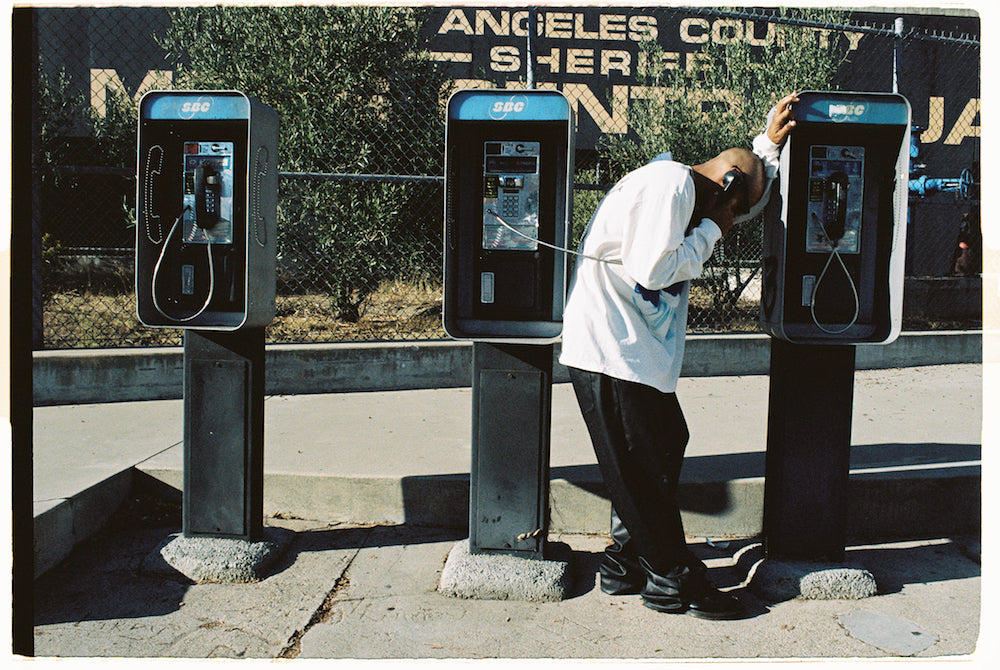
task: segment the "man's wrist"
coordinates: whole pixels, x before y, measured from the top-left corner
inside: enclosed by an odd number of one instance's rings
[[[711,218],[707,217],[703,217],[699,225],[710,224],[716,228],[719,232],[717,237],[720,238],[725,235],[732,226],[732,223],[727,227]]]

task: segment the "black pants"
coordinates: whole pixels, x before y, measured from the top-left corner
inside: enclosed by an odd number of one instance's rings
[[[683,458],[689,435],[684,416],[674,393],[663,393],[651,387],[570,367],[569,372],[583,416],[588,427],[605,485],[614,508],[630,535],[638,554],[646,560],[656,573],[664,575],[681,566],[692,564],[696,560],[687,548],[676,495]]]

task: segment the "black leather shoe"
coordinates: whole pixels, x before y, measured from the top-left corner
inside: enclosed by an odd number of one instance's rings
[[[737,598],[722,592],[702,578],[696,592],[689,595],[689,599],[687,613],[695,617],[712,620],[732,620],[744,618],[747,614],[746,608]]]
[[[600,566],[600,589],[608,595],[630,595],[640,593],[645,585],[646,577],[633,546],[629,533],[612,508],[611,519],[611,531],[612,544],[606,548]]]
[[[680,614],[685,613],[698,618],[717,620],[726,620],[739,619],[746,616],[746,610],[739,600],[718,590],[706,580],[704,565],[678,567],[665,575],[653,572],[643,559],[639,559],[646,572],[647,580],[642,592],[643,605],[658,612]]]

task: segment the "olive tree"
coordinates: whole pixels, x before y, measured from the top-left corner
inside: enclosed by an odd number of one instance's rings
[[[300,173],[300,179],[284,179],[279,208],[279,289],[285,292],[323,292],[331,294],[338,319],[357,320],[365,298],[384,280],[400,276],[436,273],[440,263],[433,240],[441,234],[439,208],[427,205],[427,185],[331,177],[335,175],[441,175],[443,132],[441,97],[447,93],[447,78],[422,48],[419,33],[423,10],[415,7],[321,6],[229,6],[183,7],[171,10],[172,25],[160,43],[179,64],[174,76],[176,87],[238,89],[275,108],[281,119],[279,167],[283,172]]]

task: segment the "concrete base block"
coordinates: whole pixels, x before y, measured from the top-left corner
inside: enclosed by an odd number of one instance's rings
[[[468,539],[457,543],[450,552],[439,582],[438,591],[445,595],[461,598],[488,600],[561,601],[570,587],[569,561],[534,559],[502,554],[471,554]]]
[[[764,599],[774,602],[779,602],[798,598],[815,600],[862,599],[877,595],[877,584],[872,574],[862,567],[804,561],[782,561],[766,560],[756,569],[751,582],[751,589]]]
[[[186,537],[179,533],[172,534],[145,558],[142,567],[143,571],[149,574],[175,579],[182,577],[195,583],[219,582],[230,583],[247,583],[260,581],[294,538],[295,533],[287,529],[268,527],[264,529],[264,539],[257,541],[249,541],[237,538],[200,537]]]

